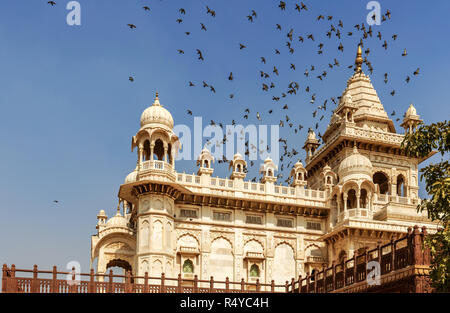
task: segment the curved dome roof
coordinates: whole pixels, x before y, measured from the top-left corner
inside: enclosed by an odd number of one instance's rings
[[[417,116],[417,112],[415,108],[411,103],[405,115],[406,117],[413,116]]]
[[[341,163],[339,167],[338,172],[339,175],[344,181],[354,177],[355,179],[362,178],[371,180],[372,170],[372,164],[370,160],[365,156],[359,153],[355,145],[352,152],[353,153],[345,158]]]
[[[109,227],[123,227],[127,228],[127,219],[118,212],[118,213],[107,221],[106,226]]]
[[[159,101],[158,94],[157,92],[153,105],[144,110],[141,116],[140,123],[141,127],[151,124],[161,124],[166,126],[172,129],[174,125],[173,118],[169,111],[162,106]]]
[[[127,175],[125,179],[125,184],[127,183],[131,183],[136,181],[137,179],[137,171],[135,168],[135,170]]]

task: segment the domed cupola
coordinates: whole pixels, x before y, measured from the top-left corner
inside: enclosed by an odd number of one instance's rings
[[[108,228],[128,228],[127,224],[128,222],[126,217],[122,216],[119,210],[118,210],[117,214],[111,218],[107,221],[106,226]]]
[[[356,144],[353,149],[353,153],[346,157],[341,163],[338,170],[338,174],[342,182],[352,179],[366,179],[371,181],[372,171],[372,164],[370,160],[365,156],[359,153],[357,149]]]
[[[164,125],[173,130],[174,123],[173,118],[169,111],[162,106],[159,101],[158,94],[157,92],[154,102],[151,106],[144,110],[141,116],[140,121],[141,128],[142,128],[148,125]]]
[[[130,183],[136,182],[137,180],[137,176],[138,172],[137,171],[137,166],[133,171],[126,176],[125,180],[125,184]]]

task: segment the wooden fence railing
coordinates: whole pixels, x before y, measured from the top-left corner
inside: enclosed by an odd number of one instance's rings
[[[282,292],[284,293],[289,291],[290,284],[276,285],[272,279],[271,284],[260,283],[257,279],[255,283],[245,282],[244,278],[239,282],[230,282],[227,276],[226,281],[215,281],[212,276],[209,280],[199,280],[196,274],[193,279],[183,279],[180,273],[177,278],[169,278],[163,273],[158,277],[150,277],[147,272],[142,276],[132,276],[129,271],[124,275],[114,275],[111,269],[109,274],[95,274],[93,268],[89,274],[70,272],[59,272],[55,265],[52,271],[48,271],[38,270],[37,265],[34,265],[33,270],[17,269],[14,264],[9,269],[5,263],[2,269],[2,293],[227,293]],[[18,277],[18,273],[25,273],[30,277]],[[52,278],[42,278],[43,275],[48,276]],[[114,280],[120,280],[124,282],[118,282]],[[77,280],[78,274],[80,279]]]
[[[52,271],[41,271],[35,264],[32,270],[16,269],[14,263],[10,268],[4,263],[2,270],[2,293],[144,293],[235,293],[264,292],[303,293],[319,293],[336,292],[348,286],[365,281],[368,274],[372,269],[368,267],[368,262],[375,261],[380,265],[381,277],[394,271],[413,265],[430,265],[430,251],[423,246],[423,238],[428,234],[424,226],[421,233],[416,225],[413,231],[410,227],[407,235],[382,246],[377,247],[360,255],[356,254],[350,260],[344,260],[339,264],[334,264],[330,267],[311,275],[307,273],[306,277],[299,276],[298,280],[292,279],[290,283],[286,281],[285,285],[275,285],[273,280],[268,284],[260,283],[258,279],[255,283],[245,282],[243,278],[240,282],[230,282],[227,276],[226,281],[214,281],[213,277],[209,280],[199,280],[196,274],[193,279],[183,279],[180,273],[177,278],[167,278],[163,272],[160,277],[150,277],[146,272],[144,276],[132,276],[128,270],[125,275],[113,275],[112,269],[108,274],[96,274],[92,268],[89,274],[70,272],[59,272],[55,265]],[[27,277],[18,277],[17,273],[26,273]]]
[[[316,293],[339,292],[339,290],[357,283],[366,281],[368,275],[373,269],[368,262],[376,261],[380,266],[380,277],[394,271],[406,268],[412,265],[430,265],[430,250],[423,245],[423,239],[427,234],[426,226],[422,228],[422,232],[419,231],[419,227],[415,225],[414,229],[408,228],[408,234],[385,245],[379,246],[360,255],[355,253],[352,259],[344,260],[338,264],[333,263],[331,267],[322,270],[311,275],[307,273],[306,277],[299,276],[298,280],[292,279],[289,290],[292,293]]]

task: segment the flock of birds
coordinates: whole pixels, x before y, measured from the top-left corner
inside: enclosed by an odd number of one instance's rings
[[[330,15],[321,14],[314,18],[317,22],[326,21],[331,23],[323,38],[316,33],[299,33],[292,28],[286,29],[280,24],[275,24],[274,29],[283,38],[288,53],[293,55],[297,49],[301,49],[301,45],[308,41],[317,45],[317,54],[324,54],[324,40],[337,39],[335,54],[344,53],[344,46],[342,42],[344,38],[354,37],[362,48],[364,55],[363,62],[371,75],[374,69],[368,58],[372,50],[366,44],[368,38],[378,38],[380,48],[387,50],[390,45],[389,40],[396,41],[399,34],[383,34],[364,23],[356,24],[350,28],[345,30],[343,21]],[[277,80],[283,70],[276,64],[268,64],[269,56],[258,56],[262,69],[257,70],[261,88],[264,93],[268,93],[271,100],[275,104],[288,97],[294,96],[304,91],[309,97],[309,103],[315,107],[311,117],[315,120],[310,126],[318,130],[320,122],[324,119],[329,101],[336,106],[340,101],[340,96],[327,98],[318,105],[315,101],[319,98],[313,91],[308,80],[313,78],[324,81],[332,70],[341,66],[337,56],[325,64],[321,70],[318,65],[311,64],[307,66],[301,76],[307,81],[305,84],[292,80],[283,85],[284,91],[277,93],[273,91],[280,87]],[[289,170],[298,159],[299,152],[295,148],[299,142],[303,143],[304,137],[295,136],[297,142],[288,143],[288,137],[280,138],[281,149],[278,178],[283,178],[283,173],[285,169]],[[288,104],[276,106],[267,111],[267,115],[278,117],[280,127],[298,134],[305,126],[296,123],[287,113],[289,109]],[[293,9],[302,15],[308,13],[308,6],[302,2],[296,3],[290,8],[285,1],[278,1],[277,7],[281,10]],[[265,148],[259,149],[245,140],[246,156],[253,152],[263,153],[263,150],[270,151],[269,145],[261,141],[259,146]],[[258,121],[262,121],[263,113],[246,107],[241,118],[247,120],[253,115]],[[208,88],[213,95],[217,91],[212,83],[202,80],[201,83],[187,81],[188,87],[195,87],[199,85],[204,88]],[[182,24],[188,11],[184,8],[179,8],[175,23]],[[254,23],[259,17],[257,10],[253,9],[244,18],[250,23]],[[234,119],[228,123],[211,120],[210,124],[219,126],[225,131],[224,125],[228,124],[235,125],[239,123]],[[205,62],[205,52],[197,48],[195,52],[196,58],[199,62]],[[227,141],[230,133],[227,133],[220,142],[207,141],[206,146],[221,145]],[[391,20],[392,15],[390,10],[386,10],[381,16],[381,23]],[[215,19],[216,11],[208,6],[205,6],[205,14]],[[405,82],[409,83],[412,77],[419,75],[420,67],[413,72],[406,75]],[[203,22],[199,22],[198,26],[199,32],[208,32],[208,27]],[[236,49],[242,50],[247,49],[247,44],[243,42],[236,42]],[[289,71],[297,71],[300,66],[294,63],[289,63]],[[282,47],[273,47],[273,53],[277,55],[282,53]],[[136,25],[129,22],[126,26],[131,30],[137,29]],[[231,71],[225,79],[234,80],[235,74]],[[384,72],[384,83],[389,84],[389,74]],[[250,161],[246,171],[256,165],[254,161]],[[229,162],[224,155],[218,163],[225,163]],[[176,52],[181,55],[185,55],[185,50],[180,48]],[[400,56],[407,57],[408,53],[405,48]],[[149,13],[151,9],[146,5],[141,8]],[[187,109],[187,115],[193,115],[192,109]],[[50,6],[56,5],[55,1],[47,1]],[[190,36],[191,31],[184,31],[185,36]],[[232,100],[235,95],[231,93],[227,97]],[[134,82],[134,77],[129,75],[128,80]],[[390,93],[393,97],[396,92],[394,88]],[[285,177],[284,182],[289,183],[289,177]],[[355,66],[351,64],[346,68],[351,69]],[[393,111],[390,116],[395,116],[397,112]],[[256,181],[258,177],[254,176],[251,181]],[[371,19],[376,20],[377,16],[373,15]],[[351,51],[355,51],[355,46],[352,46]],[[323,137],[319,131],[318,138]],[[401,121],[398,116],[396,122]]]

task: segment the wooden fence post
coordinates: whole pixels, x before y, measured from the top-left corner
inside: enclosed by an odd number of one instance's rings
[[[259,278],[257,278],[256,283],[256,292],[260,292],[260,283]]]
[[[178,274],[178,293],[182,293],[183,289],[182,291],[182,281],[181,274]]]
[[[18,292],[18,288],[16,275],[16,271],[15,264],[12,264],[11,267],[11,273],[10,271],[11,277],[11,286],[10,292],[16,293]]]
[[[196,274],[194,277],[194,291],[192,292],[197,293],[198,293],[198,277]]]
[[[213,293],[214,291],[214,280],[212,275],[210,278],[210,285],[209,289],[210,293]]]
[[[298,280],[298,293],[301,293],[302,276],[303,275],[299,275]]]
[[[336,265],[334,260],[332,263],[332,290],[334,291],[336,288]]]
[[[225,284],[225,292],[228,293],[229,291],[229,279],[230,278],[226,277]]]
[[[241,291],[244,291],[245,289],[245,282],[243,277],[241,280]]]
[[[309,293],[310,291],[310,287],[309,289],[310,285],[309,287],[310,281],[310,276],[309,272],[307,272],[306,277],[306,293]]]
[[[37,287],[37,283],[38,283],[37,279],[38,273],[38,268],[36,264],[33,267],[33,276],[30,288],[31,293],[37,293],[38,288]]]
[[[423,255],[421,250],[422,246],[420,235],[419,227],[415,224],[414,229],[412,235],[413,255],[413,261],[415,265],[419,265],[423,264]]]
[[[89,274],[90,279],[88,287],[88,293],[95,293],[95,281],[94,270],[92,267],[90,270],[90,276]]]
[[[125,288],[124,292],[127,293],[132,293],[131,275],[131,271],[126,271],[125,284]]]
[[[391,250],[391,271],[394,271],[395,269],[395,257],[396,243],[392,237],[390,242]]]
[[[408,265],[410,265],[414,264],[414,259],[413,246],[412,237],[413,239],[412,233],[413,231],[411,227],[408,227],[407,232],[407,241],[408,261]]]
[[[318,276],[318,272],[317,269],[314,273],[314,293],[317,293],[317,287],[318,283],[317,285]]]
[[[271,280],[271,292],[274,293],[275,291],[275,284],[274,280]]]
[[[71,291],[72,293],[76,293],[78,292],[78,288],[77,284],[76,279],[75,267],[72,267],[72,278],[71,276],[72,280]]]
[[[55,266],[53,266],[52,274],[52,278],[51,291],[53,293],[58,293],[59,289],[58,291],[57,273],[57,267]]]
[[[149,292],[148,279],[148,272],[145,272],[144,277],[144,284],[143,291],[144,293],[148,293]]]
[[[165,273],[161,273],[161,280],[160,293],[164,293],[166,292],[165,281]]]
[[[285,292],[288,293],[289,293],[289,283],[286,279],[285,286]]]
[[[295,291],[295,280],[293,277],[291,280],[291,293],[294,293]]]
[[[1,291],[2,293],[6,293],[7,289],[7,273],[8,269],[6,264],[3,264],[2,271],[2,287]]]
[[[430,265],[431,263],[431,254],[430,249],[429,247],[425,245],[425,237],[428,235],[426,226],[423,226],[422,229],[422,238],[421,243],[422,241],[423,255],[423,264],[426,265]]]
[[[109,279],[107,291],[108,293],[112,293],[113,291],[113,272],[111,268],[109,274]]]

